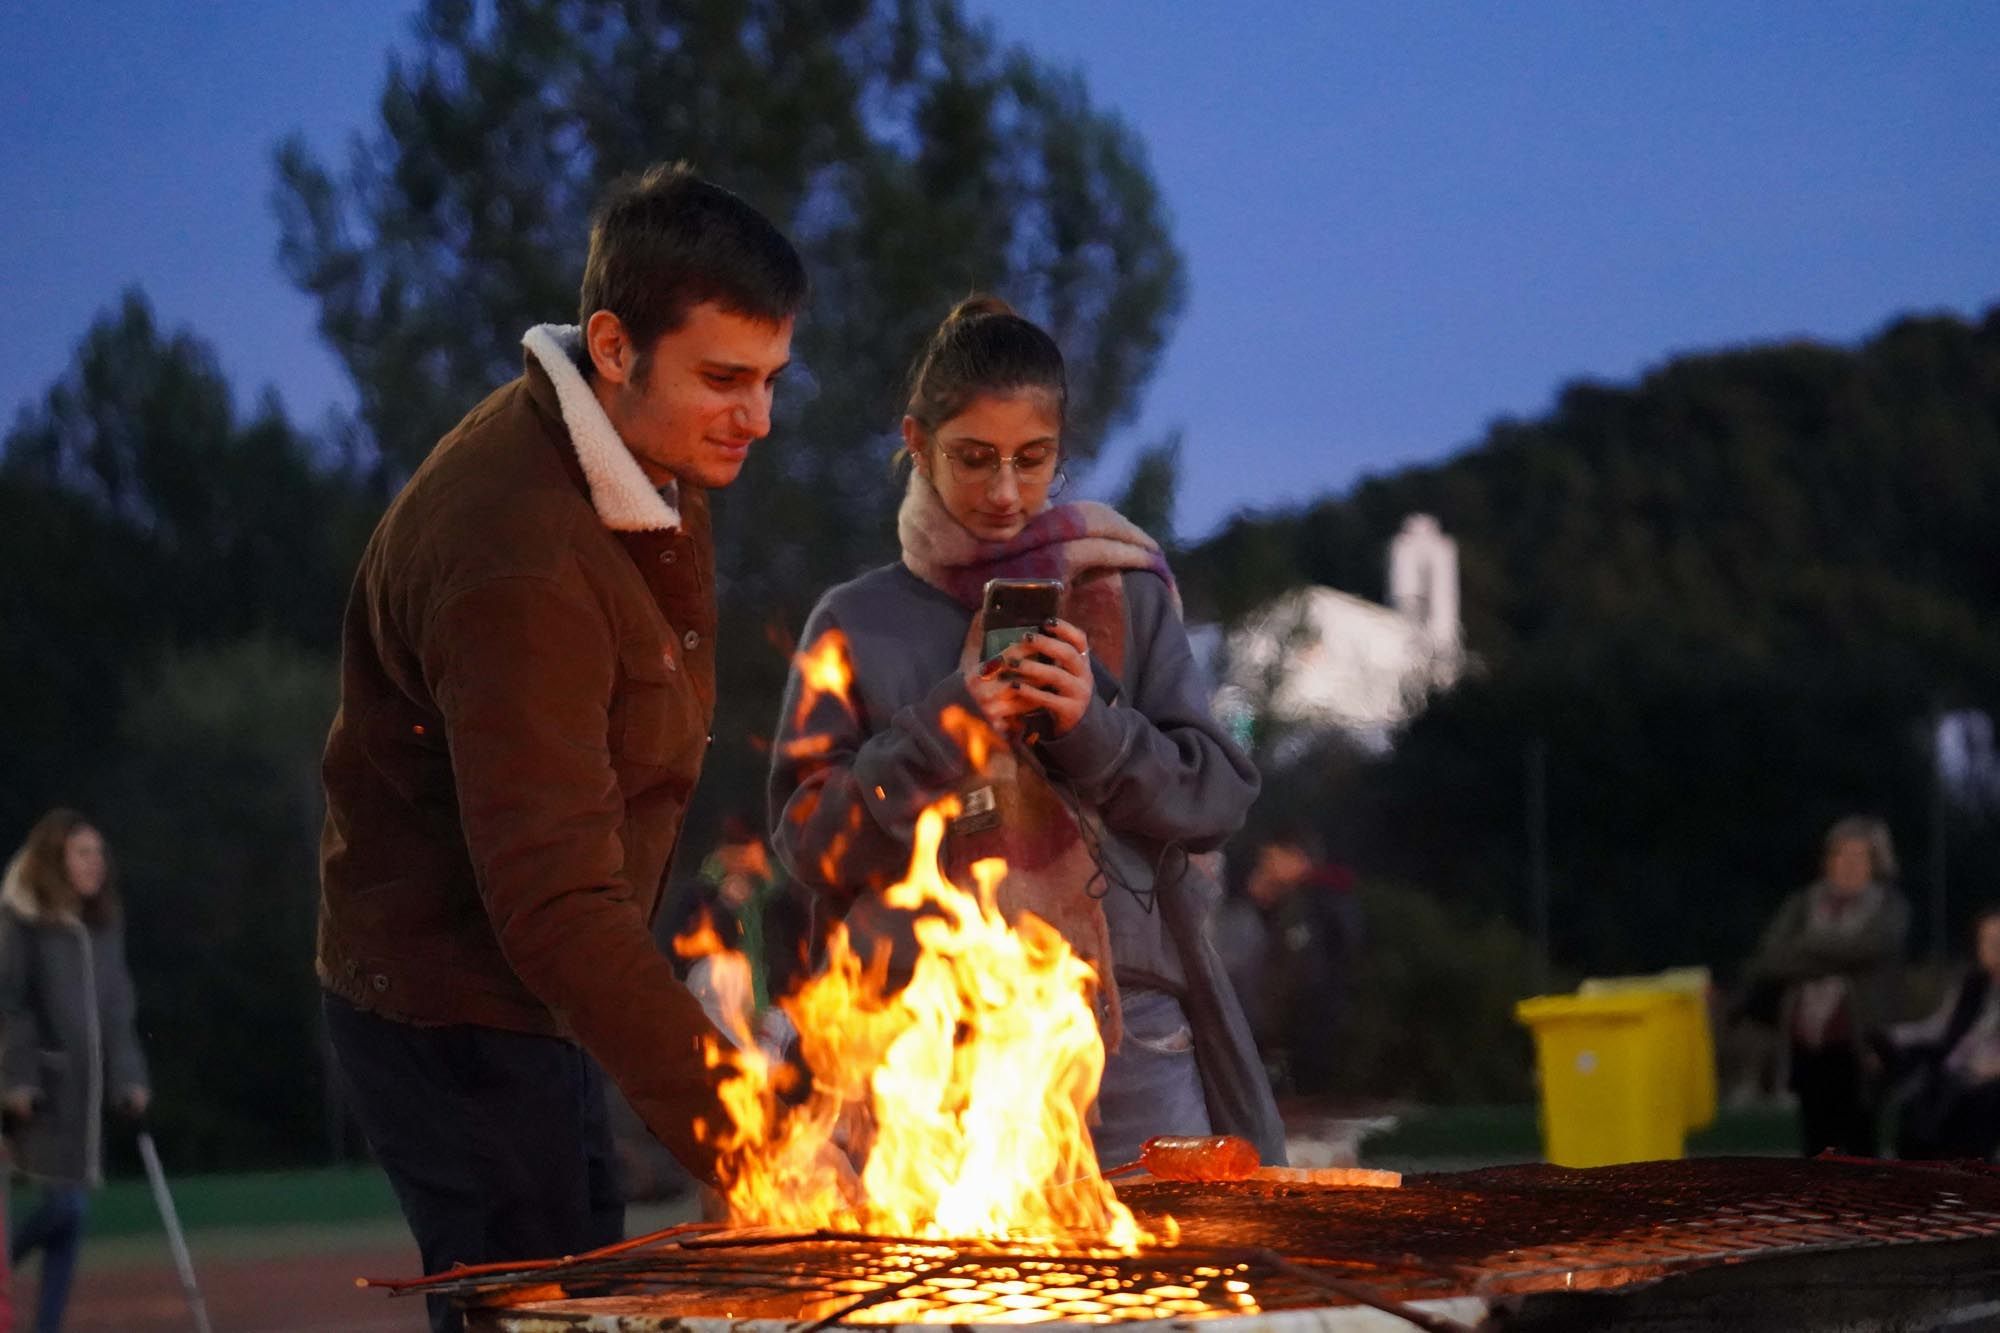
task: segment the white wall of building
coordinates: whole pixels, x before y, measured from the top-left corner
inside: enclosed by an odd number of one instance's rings
[[[1293,589],[1253,616],[1228,638],[1216,713],[1242,733],[1250,716],[1262,716],[1304,728],[1337,727],[1377,749],[1436,692],[1452,685],[1463,671],[1457,546],[1429,515],[1410,515],[1388,550],[1388,607],[1325,586]]]

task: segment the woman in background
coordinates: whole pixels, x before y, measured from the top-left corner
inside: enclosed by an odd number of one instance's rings
[[[1779,1033],[1789,1055],[1789,1085],[1798,1096],[1803,1152],[1809,1156],[1828,1149],[1857,1156],[1874,1156],[1878,1149],[1880,1067],[1866,1039],[1894,1016],[1897,980],[1909,923],[1909,904],[1895,886],[1897,866],[1888,828],[1880,819],[1852,815],[1834,824],[1824,838],[1821,878],[1782,903],[1747,970],[1749,984],[1777,990]]]
[[[40,1183],[39,1203],[13,1229],[8,1251],[17,1272],[24,1256],[39,1249],[42,1254],[35,1329],[52,1333],[61,1326],[83,1233],[89,1191],[102,1183],[103,1115],[108,1107],[135,1119],[144,1114],[150,1098],[146,1066],[135,1031],[133,987],[125,962],[119,904],[102,834],[74,811],[57,808],[39,820],[7,867],[0,895],[0,1100],[13,1132],[14,1169]]]
[[[808,620],[803,643],[839,631],[853,672],[852,707],[808,696],[796,668],[786,690],[771,778],[772,833],[783,862],[861,937],[896,935],[875,895],[906,872],[919,813],[947,794],[968,798],[944,845],[944,861],[957,873],[979,856],[1000,854],[1011,869],[1000,902],[1053,923],[1099,977],[1098,1010],[1108,1054],[1099,1090],[1093,1146],[1105,1166],[1131,1161],[1150,1135],[1235,1133],[1251,1140],[1268,1163],[1283,1162],[1282,1129],[1236,997],[1203,928],[1220,890],[1190,856],[1214,849],[1239,827],[1259,786],[1255,770],[1212,719],[1179,613],[1178,595],[1157,543],[1106,505],[1085,502],[1051,505],[1061,473],[1066,387],[1062,356],[1047,333],[994,298],[972,298],[951,311],[916,361],[901,430],[909,476],[897,523],[902,559],[826,592]],[[1060,613],[989,660],[983,651],[982,590],[990,578],[1061,578]],[[996,767],[976,773],[947,723],[951,715],[982,719],[1003,742]]]

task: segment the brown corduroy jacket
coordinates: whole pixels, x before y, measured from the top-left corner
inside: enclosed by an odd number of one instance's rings
[[[442,440],[386,512],[363,555],[344,622],[339,707],[323,757],[328,810],[322,841],[317,969],[322,985],[354,1005],[391,1019],[424,1025],[460,1023],[575,1038],[600,1061],[652,1130],[690,1168],[708,1175],[711,1155],[695,1138],[696,1117],[722,1118],[700,1043],[714,1031],[655,944],[650,927],[708,738],[714,698],[714,564],[705,493],[681,486],[678,526],[639,530],[629,511],[659,497],[605,494],[641,476],[629,466],[605,481],[606,421],[573,433],[552,379],[531,350],[523,377],[495,391]],[[574,366],[564,391],[576,413]],[[600,450],[595,470],[579,462],[592,447]]]

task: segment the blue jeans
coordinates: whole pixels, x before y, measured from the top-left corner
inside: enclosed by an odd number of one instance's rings
[[[13,1232],[9,1247],[10,1261],[17,1273],[23,1258],[38,1248],[42,1251],[35,1328],[37,1333],[56,1333],[61,1327],[82,1240],[89,1199],[87,1188],[76,1183],[45,1184],[35,1209]]]
[[[351,1106],[397,1197],[419,1247],[426,1274],[465,1264],[577,1254],[622,1239],[625,1208],[617,1185],[602,1075],[584,1051],[568,1041],[467,1025],[419,1027],[370,1015],[327,993],[323,1007],[339,1073]],[[435,1333],[457,1333],[463,1318],[444,1297],[429,1297],[429,1316]]]
[[[1211,1127],[1189,1023],[1177,999],[1167,992],[1135,988],[1121,991],[1123,1038],[1118,1050],[1108,1055],[1098,1097],[1099,1122],[1091,1132],[1100,1167],[1107,1169],[1137,1160],[1144,1141],[1157,1135],[1208,1135]]]

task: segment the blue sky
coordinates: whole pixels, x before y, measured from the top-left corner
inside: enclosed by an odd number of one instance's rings
[[[1190,301],[1125,447],[1180,428],[1187,448],[1179,527],[1202,534],[1239,507],[1286,503],[1471,444],[1494,416],[1538,414],[1563,382],[1582,376],[1625,381],[1676,352],[1797,336],[1852,342],[1905,311],[1979,312],[2000,298],[2000,24],[1990,4],[1709,3],[1354,4],[970,1],[1006,37],[1083,74],[1096,102],[1117,112],[1144,138],[1189,267]],[[0,283],[14,314],[0,333],[0,412],[36,399],[62,370],[79,335],[125,284],[143,285],[164,320],[210,340],[244,401],[268,383],[308,426],[352,392],[313,332],[313,309],[276,271],[270,146],[293,129],[336,158],[348,134],[369,128],[389,46],[407,42],[408,3],[125,0],[96,6],[5,0],[0,67]]]

